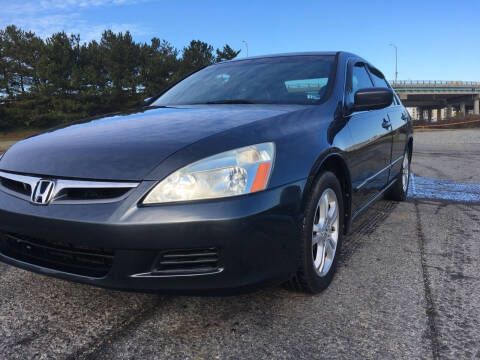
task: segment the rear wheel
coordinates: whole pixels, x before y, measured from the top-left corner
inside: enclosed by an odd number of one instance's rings
[[[398,175],[395,183],[388,192],[386,197],[391,200],[398,201],[402,201],[406,200],[408,193],[409,184],[410,176],[410,159],[409,152],[410,151],[406,150],[403,158],[401,171]]]
[[[291,280],[287,283],[287,287],[311,293],[318,293],[325,289],[331,282],[335,272],[342,240],[344,211],[342,191],[339,181],[332,172],[324,172],[314,183],[305,211],[301,240],[300,264],[298,270]]]

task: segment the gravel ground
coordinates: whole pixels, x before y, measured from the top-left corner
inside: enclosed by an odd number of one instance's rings
[[[480,203],[423,198],[414,195],[407,202],[397,203],[381,200],[359,218],[351,235],[346,238],[338,273],[331,287],[319,296],[309,296],[275,287],[246,295],[222,298],[200,297],[178,297],[125,293],[94,288],[41,276],[0,264],[0,358],[13,359],[270,359],[453,358],[476,358],[480,357],[480,234]],[[474,184],[480,182],[479,155],[480,130],[422,132],[415,135],[413,170],[418,178],[437,178]]]
[[[466,129],[462,130],[441,130],[426,132],[419,132],[415,134],[415,155],[413,159],[413,167],[416,175],[424,177],[437,178],[452,180],[459,182],[472,183],[480,183],[480,129]]]

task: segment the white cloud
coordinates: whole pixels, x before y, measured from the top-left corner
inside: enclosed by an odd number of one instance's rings
[[[103,31],[107,30],[111,30],[116,33],[120,32],[124,33],[129,30],[132,35],[144,35],[148,33],[143,27],[136,24],[132,24],[126,23],[122,24],[118,23],[109,23],[111,24],[106,24],[91,26],[86,26],[77,30],[74,30],[70,33],[77,34],[81,34],[81,42],[88,42],[92,40],[97,40],[101,38]]]
[[[99,24],[92,23],[83,15],[83,11],[92,8],[128,5],[150,1],[148,0],[42,0],[40,1],[30,0],[14,3],[7,0],[0,0],[0,27],[4,27],[8,25],[13,24],[25,30],[32,30],[39,36],[45,38],[58,31],[64,31],[70,34],[80,34],[82,41],[89,41],[93,39],[99,39],[103,31],[107,29],[117,32],[130,30],[135,35],[145,35],[147,30],[140,25],[131,23],[103,22]]]
[[[147,0],[42,0],[39,5],[44,8],[54,8],[61,9],[82,8],[87,8],[103,6],[120,5],[135,4],[140,2],[144,2]]]

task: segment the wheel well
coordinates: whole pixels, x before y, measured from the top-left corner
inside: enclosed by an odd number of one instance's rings
[[[345,162],[342,157],[336,154],[333,154],[328,156],[322,161],[316,171],[313,171],[309,178],[308,187],[306,190],[305,194],[310,193],[311,187],[318,176],[325,171],[329,171],[335,174],[340,183],[342,188],[344,209],[345,209],[344,228],[344,233],[348,232],[350,226],[351,212],[351,207],[352,191],[350,175]]]

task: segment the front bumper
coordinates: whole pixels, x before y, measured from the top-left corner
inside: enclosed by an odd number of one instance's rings
[[[147,291],[151,290],[169,292],[226,292],[230,290],[248,290],[285,281],[294,273],[298,265],[301,203],[305,180],[246,196],[218,200],[144,207],[137,206],[138,198],[152,186],[152,182],[144,182],[122,202],[106,204],[37,206],[0,191],[0,245],[0,260],[18,267],[68,280],[110,288]],[[18,256],[5,246],[7,237],[10,241],[12,236],[23,239],[39,239],[51,243],[68,242],[69,246],[106,249],[112,256],[106,273],[100,276],[87,275],[70,270],[67,259],[65,267],[51,266],[37,257],[27,258]],[[157,268],[159,256],[167,251],[190,251],[194,249],[215,249],[218,253],[218,263],[215,271],[199,273],[194,271],[178,274],[158,273]],[[25,252],[30,246],[23,244]]]

